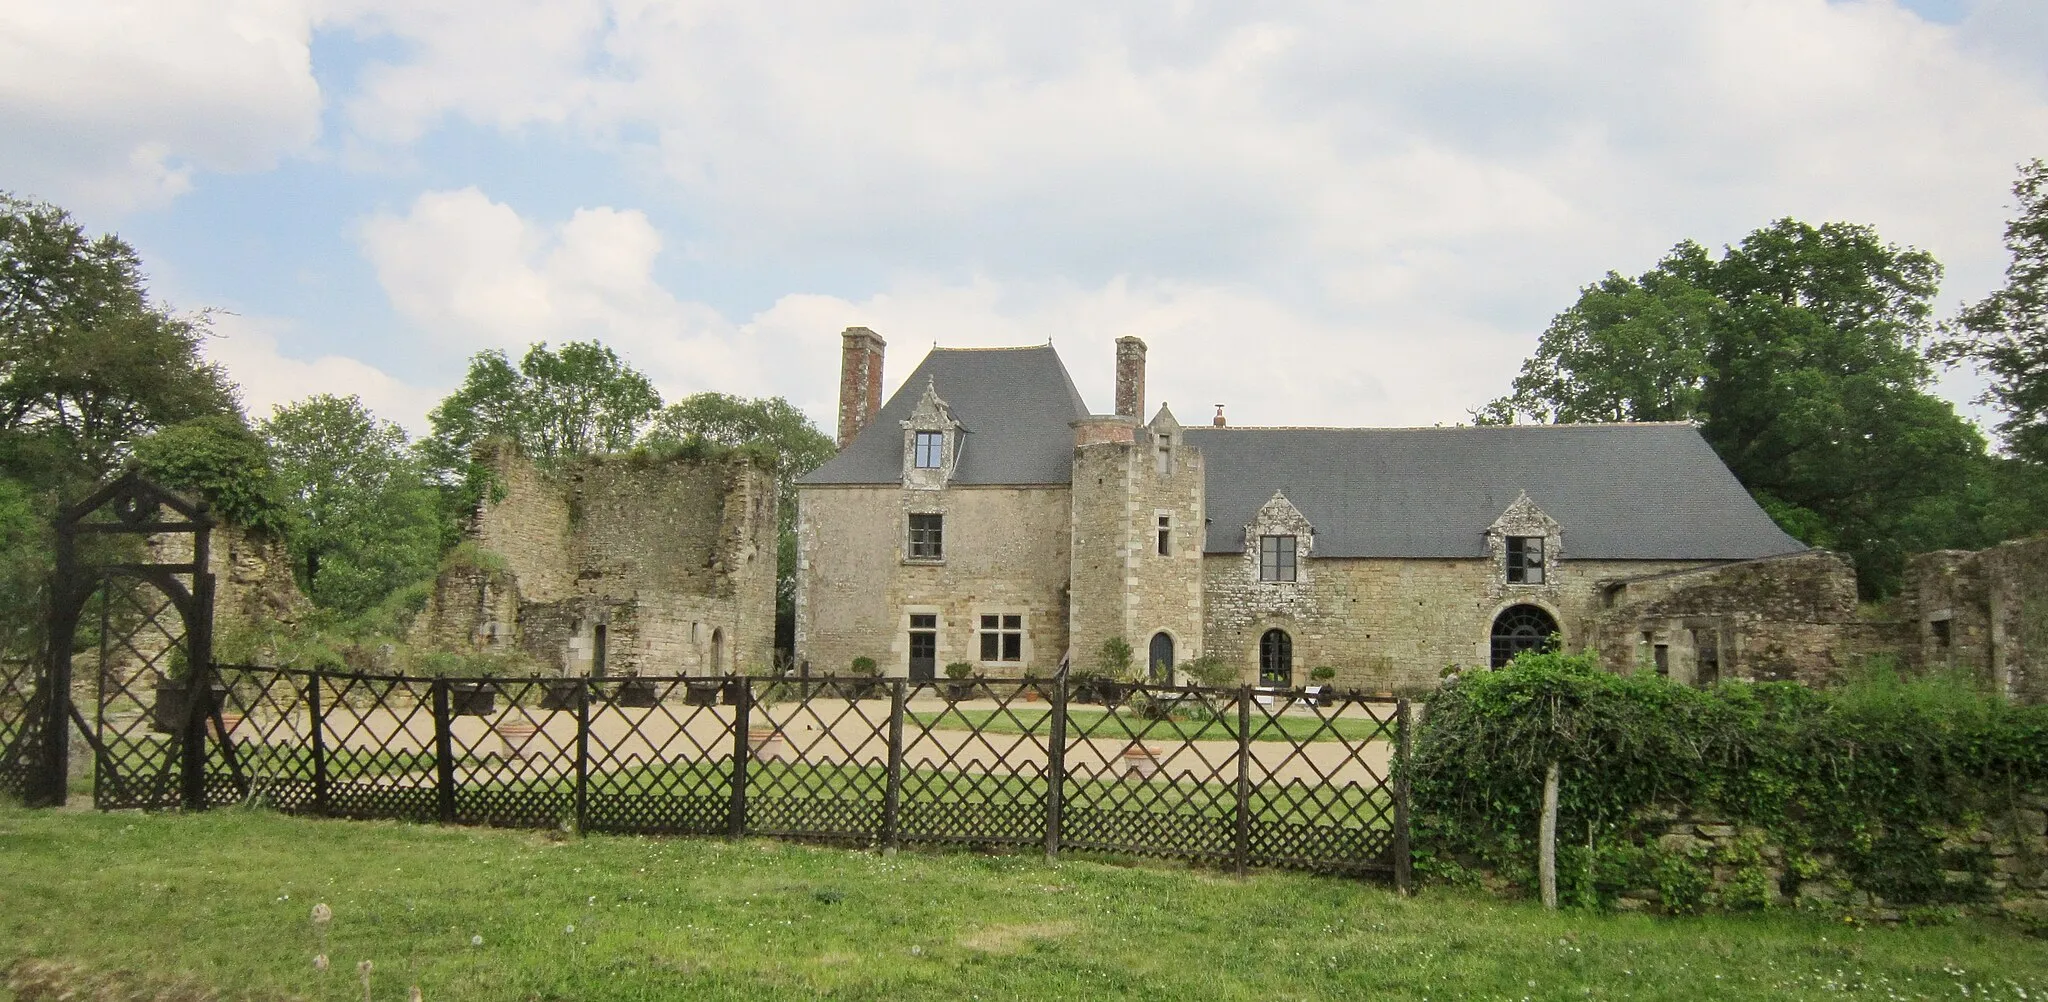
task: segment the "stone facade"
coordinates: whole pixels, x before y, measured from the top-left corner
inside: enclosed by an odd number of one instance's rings
[[[1908,568],[1905,587],[1893,608],[1904,627],[1897,644],[1910,661],[1929,666],[1968,668],[2009,697],[2026,702],[2048,702],[2048,536],[2008,543],[1977,552],[1943,551],[1917,556]]]
[[[215,576],[214,626],[216,639],[237,632],[264,632],[293,625],[310,612],[312,605],[297,587],[289,552],[283,539],[223,522],[212,529],[209,538],[209,569]],[[190,563],[195,539],[190,533],[168,533],[147,538],[148,560],[153,563]]]
[[[772,475],[743,458],[711,460],[598,457],[578,461],[551,475],[507,450],[490,458],[500,486],[500,499],[485,503],[472,526],[473,559],[453,561],[441,574],[428,608],[415,623],[414,642],[444,649],[522,651],[548,670],[565,674],[713,674],[768,671],[772,667],[777,497]]]
[[[1171,410],[1163,406],[1150,424],[1141,428],[1122,415],[1077,422],[1074,456],[1070,554],[1072,659],[1079,668],[1092,668],[1103,644],[1114,636],[1132,644],[1137,664],[1150,669],[1155,658],[1170,666],[1204,653],[1202,546],[1204,467],[1198,450],[1186,448]],[[1120,363],[1126,343],[1119,341]]]

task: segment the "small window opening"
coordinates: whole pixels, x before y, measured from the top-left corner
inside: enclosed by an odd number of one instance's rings
[[[1655,644],[1654,649],[1654,662],[1656,674],[1661,677],[1669,677],[1669,644]]]
[[[1158,515],[1157,519],[1156,540],[1156,553],[1161,556],[1171,556],[1171,515]]]
[[[1172,471],[1172,446],[1170,434],[1161,434],[1158,439],[1158,446],[1156,452],[1156,470],[1159,475],[1169,475]]]
[[[943,514],[910,514],[909,519],[909,558],[920,560],[938,560],[943,558]]]
[[[1694,630],[1693,635],[1696,657],[1696,684],[1705,687],[1718,681],[1720,666],[1718,652],[1718,637],[1714,630]]]
[[[605,677],[607,672],[607,627],[603,624],[598,624],[593,627],[592,641],[593,642],[591,672],[592,677],[601,678]]]
[[[919,469],[938,469],[942,466],[943,432],[919,431],[914,435],[914,466]]]
[[[1260,536],[1260,581],[1290,582],[1297,580],[1297,537],[1290,535]]]
[[[1021,615],[982,615],[980,619],[980,660],[987,662],[1018,662],[1022,660],[1021,648],[1023,631]]]
[[[1951,620],[1947,619],[1931,620],[1930,626],[1936,648],[1947,649],[1952,643]]]
[[[1506,577],[1508,582],[1522,584],[1543,584],[1545,579],[1544,554],[1544,538],[1539,536],[1511,536],[1506,538]]]

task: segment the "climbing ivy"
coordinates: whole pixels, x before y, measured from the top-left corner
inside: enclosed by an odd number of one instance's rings
[[[1968,677],[1946,674],[1907,679],[1883,664],[1868,667],[1844,686],[1820,691],[1794,683],[1729,682],[1701,690],[1645,673],[1622,676],[1602,670],[1593,656],[1529,652],[1502,670],[1456,675],[1430,700],[1410,764],[1418,867],[1452,879],[1481,867],[1526,884],[1532,872],[1545,764],[1560,762],[1559,857],[1569,895],[1591,902],[1630,887],[1657,887],[1678,911],[1697,904],[1706,891],[1705,870],[1718,865],[1738,875],[1723,904],[1759,903],[1771,897],[1757,843],[1743,842],[1718,852],[1661,849],[1653,842],[1657,810],[1680,808],[1763,832],[1786,855],[1780,878],[1787,890],[1825,857],[1859,886],[1899,904],[1938,902],[1981,892],[1981,885],[1943,880],[1942,870],[1980,870],[1984,862],[1943,846],[1942,831],[2015,810],[2022,794],[2048,790],[2048,707],[2021,707],[1981,692]]]

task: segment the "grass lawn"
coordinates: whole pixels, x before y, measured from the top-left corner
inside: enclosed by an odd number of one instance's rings
[[[1986,921],[1927,928],[1857,928],[1808,916],[1776,914],[1679,920],[1559,913],[1438,889],[1405,901],[1379,885],[1301,875],[1260,873],[1244,880],[1201,870],[967,853],[881,855],[765,842],[607,837],[567,840],[526,832],[297,819],[234,809],[194,816],[0,810],[0,969],[56,960],[138,991],[78,998],[154,998],[160,989],[213,989],[223,998],[362,999],[356,964],[370,960],[373,998],[398,1001],[416,983],[426,1000],[797,999],[1652,999],[2043,998],[2048,991],[2048,944]],[[331,906],[327,972],[315,971],[316,940],[307,915],[317,902]]]
[[[1172,722],[1147,721],[1134,715],[1122,716],[1123,723],[1105,722],[1106,710],[1070,708],[1068,712],[1068,737],[1119,738],[1129,734],[1145,734],[1147,741],[1196,740],[1236,740],[1238,727],[1234,715],[1219,721],[1184,720]],[[1250,739],[1260,741],[1392,740],[1393,726],[1355,715],[1327,721],[1298,714],[1269,717],[1254,712]],[[955,710],[909,714],[919,725],[929,729],[978,729],[992,734],[1049,736],[1051,725],[1048,709],[1013,707],[1006,711],[984,710]]]

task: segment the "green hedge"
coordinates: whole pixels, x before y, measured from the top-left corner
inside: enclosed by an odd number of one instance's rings
[[[1560,874],[1567,896],[1589,904],[1631,887],[1659,887],[1674,911],[1700,903],[1710,865],[1738,865],[1745,859],[1670,858],[1655,845],[1657,811],[1677,809],[1760,830],[1745,879],[1755,886],[1766,873],[1780,882],[1735,894],[1760,904],[1826,867],[1892,904],[1941,903],[1983,894],[1983,883],[1945,880],[1942,870],[1986,872],[1990,862],[1944,842],[1944,833],[2016,810],[2023,796],[2048,786],[2048,707],[2018,707],[1979,692],[1967,678],[1949,674],[1907,679],[1879,664],[1836,690],[1814,690],[1798,684],[1727,682],[1705,690],[1675,684],[1646,672],[1623,677],[1601,670],[1592,656],[1530,653],[1500,671],[1468,673],[1449,682],[1432,699],[1417,738],[1411,770],[1418,865],[1427,874],[1456,879],[1481,867],[1526,886],[1533,871],[1543,772],[1548,761],[1560,762]],[[1756,856],[1766,850],[1779,855],[1769,867]]]

